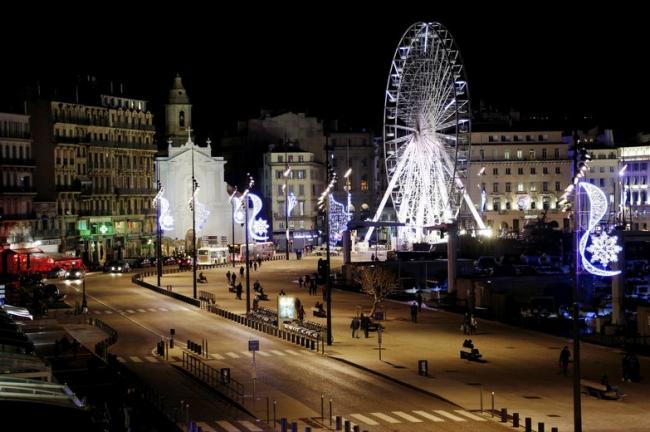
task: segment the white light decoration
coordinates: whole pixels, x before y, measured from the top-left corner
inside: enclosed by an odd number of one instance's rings
[[[245,215],[244,200],[247,199],[243,197],[248,196],[254,208],[248,210],[249,234],[251,238],[257,241],[265,241],[269,238],[267,234],[269,226],[266,220],[256,217],[260,212],[263,206],[262,201],[258,195],[246,191],[242,197],[234,197],[231,199],[234,201],[236,210],[234,216],[235,223],[245,224]]]
[[[462,202],[466,201],[479,229],[484,229],[485,225],[466,191],[470,159],[470,116],[468,87],[460,53],[450,32],[437,22],[420,22],[413,25],[406,31],[398,45],[392,61],[386,87],[383,136],[385,161],[388,185],[372,221],[378,221],[389,197],[391,197],[398,221],[406,225],[400,234],[408,243],[424,241],[427,237],[426,229],[453,221],[457,218]],[[370,226],[364,240],[370,240],[374,228]]]
[[[192,207],[192,199],[196,207],[196,218],[197,231],[202,229],[208,219],[210,213],[206,206],[201,203],[198,199],[198,194],[201,187],[196,187],[196,188],[193,194],[193,198],[190,198],[189,203],[191,209]]]
[[[345,208],[345,206],[334,199],[333,195],[330,195],[329,200],[329,209],[328,213],[330,234],[329,237],[329,243],[333,246],[342,239],[342,234],[347,228],[347,223],[349,220],[349,215]]]
[[[291,192],[288,197],[288,202],[287,207],[288,205],[287,214],[289,217],[296,206],[297,204],[297,199],[294,194],[295,193]]]
[[[604,232],[599,235],[593,235],[595,229],[601,220],[607,213],[608,205],[605,193],[597,187],[589,183],[583,182],[579,182],[579,187],[582,187],[585,191],[589,200],[589,212],[588,225],[584,233],[579,240],[579,252],[581,256],[582,265],[588,272],[598,276],[610,277],[620,274],[622,271],[612,271],[605,268],[609,262],[616,262],[618,259],[617,255],[622,249],[617,243],[617,237],[610,237]],[[603,267],[596,267],[593,263],[601,262]],[[591,259],[586,258],[585,251],[590,252]],[[592,243],[587,249],[587,244],[590,238]]]
[[[174,229],[174,220],[169,209],[170,209],[169,201],[164,197],[164,187],[161,187],[151,203],[155,209],[160,204],[160,213],[159,222],[160,228],[164,231],[169,231]]]

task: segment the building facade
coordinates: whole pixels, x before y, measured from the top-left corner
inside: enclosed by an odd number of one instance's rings
[[[289,231],[289,250],[300,249],[310,244],[319,244],[317,201],[324,188],[325,176],[323,164],[317,161],[313,153],[303,151],[298,148],[286,146],[286,148],[276,147],[264,155],[264,172],[263,177],[264,193],[271,208],[272,220],[273,241],[278,245],[278,250],[284,251],[287,227]],[[288,204],[294,207],[289,209]]]
[[[39,201],[56,202],[57,221],[61,239],[61,251],[83,257],[87,263],[102,263],[109,260],[153,254],[155,220],[151,202],[156,192],[154,188],[154,158],[157,151],[154,139],[153,115],[147,109],[147,101],[112,95],[101,94],[95,104],[49,100],[39,100],[32,106],[32,127],[36,147],[35,152],[38,170],[43,179],[38,182]]]
[[[568,145],[562,141],[562,131],[487,131],[472,133],[471,163],[467,187],[470,195],[486,223],[496,234],[518,236],[526,224],[542,219],[548,222],[556,222],[559,228],[569,229],[568,215],[558,205],[558,201],[572,177],[572,163],[569,158]]]
[[[650,196],[648,192],[648,186],[650,183],[650,145],[638,145],[634,146],[623,146],[619,148],[619,171],[622,175],[619,177],[621,194],[620,219],[626,227],[634,231],[645,231],[649,229],[650,225]]]

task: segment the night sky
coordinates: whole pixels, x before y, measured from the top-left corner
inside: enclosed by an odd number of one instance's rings
[[[648,67],[644,65],[650,39],[639,10],[594,9],[571,12],[558,8],[475,8],[460,3],[454,7],[408,5],[418,12],[402,13],[395,6],[364,11],[352,11],[329,2],[324,6],[261,10],[251,5],[246,11],[181,11],[173,8],[129,18],[127,9],[111,17],[45,17],[16,21],[2,29],[4,66],[0,72],[0,102],[6,107],[24,83],[69,81],[71,77],[92,74],[100,78],[125,81],[130,96],[150,99],[160,110],[176,72],[180,72],[194,106],[194,126],[200,138],[210,136],[214,141],[227,130],[235,128],[235,120],[258,115],[260,108],[304,110],[314,115],[340,119],[354,127],[368,127],[380,131],[385,83],[390,61],[402,33],[415,21],[439,21],[453,32],[464,58],[474,106],[481,99],[499,107],[551,113],[557,116],[590,114],[601,124],[633,131],[648,129],[649,99]],[[28,33],[40,43],[19,37]]]

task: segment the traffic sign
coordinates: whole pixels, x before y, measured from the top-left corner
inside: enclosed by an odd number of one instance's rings
[[[248,350],[251,351],[259,351],[259,340],[249,340],[248,343]]]

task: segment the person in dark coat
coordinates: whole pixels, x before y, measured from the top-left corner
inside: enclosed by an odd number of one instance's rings
[[[567,377],[567,372],[568,366],[571,356],[571,354],[568,348],[568,346],[565,346],[561,352],[560,355],[559,359],[559,363],[562,369],[563,375]]]
[[[370,321],[369,323],[369,318],[363,314],[361,314],[360,319],[360,321],[361,327],[364,332],[365,338],[368,338],[369,334],[369,327]]]
[[[417,324],[417,319],[418,307],[416,303],[417,302],[413,302],[410,307],[411,315],[412,322],[416,322]]]
[[[421,292],[418,291],[417,295],[418,313],[419,311],[420,313],[423,302],[423,297],[421,293]]]
[[[360,327],[360,323],[359,318],[355,317],[354,317],[351,322],[350,328],[352,329],[352,337],[355,338],[359,338],[358,333],[358,331]]]

